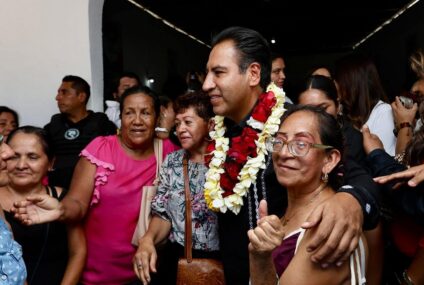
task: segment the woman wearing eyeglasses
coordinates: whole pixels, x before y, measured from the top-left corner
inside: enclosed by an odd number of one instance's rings
[[[365,189],[369,193],[377,197],[381,200],[381,191],[374,182],[372,178],[369,163],[366,159],[366,155],[362,143],[362,133],[356,129],[348,118],[339,112],[341,109],[341,105],[339,101],[336,86],[333,80],[327,77],[318,75],[313,75],[308,78],[306,82],[304,91],[299,94],[299,104],[317,106],[324,108],[326,112],[338,120],[342,132],[344,136],[344,151],[343,156],[344,172],[344,183]],[[370,263],[373,264],[373,269],[367,272],[367,285],[376,285],[381,284],[384,256],[383,228],[380,222],[375,229],[368,227],[364,228],[370,252]]]
[[[303,230],[301,225],[316,205],[333,196],[341,183],[338,169],[343,151],[343,140],[341,132],[335,119],[320,108],[309,106],[298,106],[287,112],[275,137],[267,146],[271,152],[278,183],[287,188],[288,198],[288,204],[285,214],[281,219],[276,216],[267,216],[267,207],[266,202],[262,201],[259,210],[260,218],[256,228],[248,232],[249,241],[251,285],[264,284],[316,284],[365,284],[366,252],[367,248],[362,237],[359,246],[349,258],[349,262],[336,265],[330,265],[324,269],[318,264],[311,261],[312,252],[306,251],[306,246],[315,234],[319,234],[316,229]]]

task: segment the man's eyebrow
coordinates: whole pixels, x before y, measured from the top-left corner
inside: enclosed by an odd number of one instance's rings
[[[216,71],[218,69],[227,69],[227,67],[220,65],[218,65],[211,68],[212,71]]]

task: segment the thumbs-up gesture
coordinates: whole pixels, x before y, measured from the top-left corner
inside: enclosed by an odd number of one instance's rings
[[[371,152],[376,149],[384,149],[384,147],[381,141],[377,135],[371,133],[367,125],[364,125],[361,130],[362,131],[363,139],[363,146],[365,151],[367,155]]]
[[[284,230],[279,218],[275,215],[268,215],[268,210],[267,203],[265,200],[261,200],[259,207],[259,219],[256,228],[248,231],[248,236],[250,241],[249,246],[249,250],[251,254],[260,255],[264,255],[269,256],[275,248],[280,245],[284,237]]]

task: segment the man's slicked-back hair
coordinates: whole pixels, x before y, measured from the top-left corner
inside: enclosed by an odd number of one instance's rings
[[[271,57],[270,48],[265,38],[260,34],[254,30],[242,27],[231,27],[224,30],[215,36],[212,41],[212,47],[220,43],[228,40],[233,42],[239,56],[238,65],[241,73],[245,72],[251,63],[256,62],[260,64],[261,70],[260,77],[261,75],[260,86],[265,90],[270,81],[271,61]]]
[[[78,94],[79,93],[83,92],[86,94],[86,98],[85,103],[86,105],[90,97],[91,92],[90,91],[90,86],[87,82],[87,81],[82,78],[78,76],[72,75],[65,75],[67,76],[63,77],[62,82],[71,82],[72,84],[72,88],[76,90]]]

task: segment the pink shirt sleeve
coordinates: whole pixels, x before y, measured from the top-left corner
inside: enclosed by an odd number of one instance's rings
[[[112,161],[111,152],[112,154],[111,140],[115,138],[113,136],[103,137],[102,136],[94,139],[86,148],[82,150],[80,156],[85,157],[89,161],[96,166],[95,182],[93,194],[90,205],[93,205],[99,202],[100,196],[99,186],[107,184],[108,176],[116,169]]]

